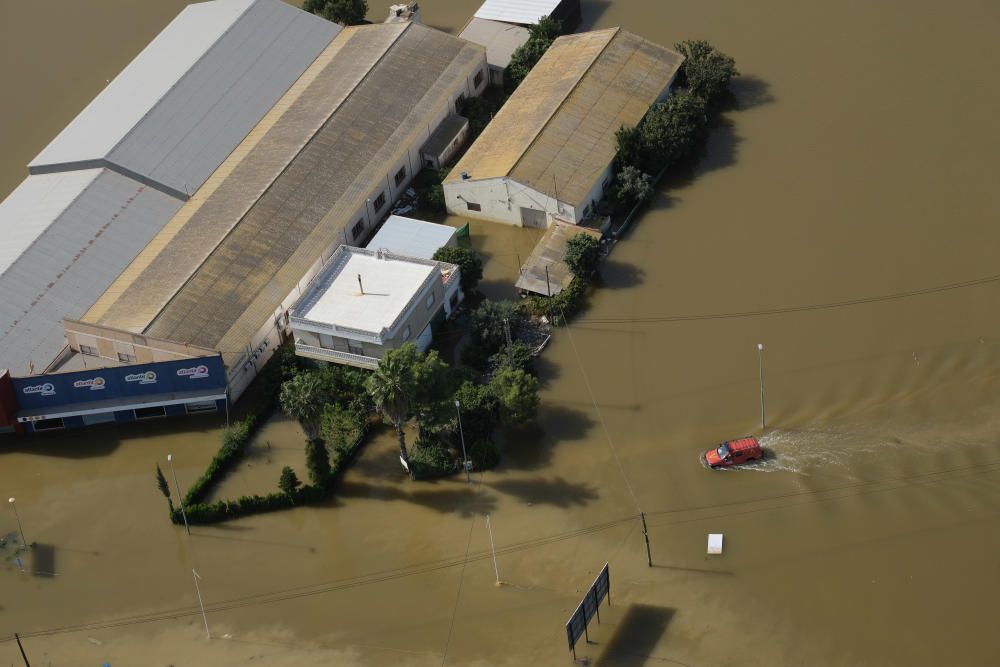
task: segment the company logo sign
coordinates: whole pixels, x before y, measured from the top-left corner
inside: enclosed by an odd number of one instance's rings
[[[153,371],[147,371],[143,373],[129,374],[125,376],[125,382],[133,383],[135,382],[141,385],[154,384],[157,382],[157,374]]]
[[[181,368],[176,371],[177,376],[183,377],[187,377],[190,379],[196,379],[209,377],[209,368],[205,365],[198,365],[200,366],[185,368]]]
[[[56,394],[55,386],[51,383],[47,382],[42,384],[23,387],[22,392],[27,395],[36,394],[43,396],[51,396]]]
[[[103,377],[97,376],[98,377],[78,380],[73,383],[73,387],[79,389],[89,388],[92,391],[97,391],[105,389],[106,385],[106,381]]]

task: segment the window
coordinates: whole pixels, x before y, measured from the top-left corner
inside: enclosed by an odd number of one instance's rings
[[[217,406],[215,401],[204,401],[200,402],[195,402],[186,404],[185,407],[187,414],[192,414],[208,412],[217,412]]]
[[[404,165],[394,176],[395,185],[398,186],[405,180],[406,176],[406,169]]]
[[[99,356],[98,350],[92,346],[80,344],[79,346],[81,354],[91,356]]]
[[[137,408],[133,411],[137,420],[166,417],[165,406],[155,406],[153,407]]]
[[[126,363],[135,363],[137,359],[134,355],[119,352],[117,355],[119,361]]]
[[[64,423],[62,418],[52,418],[50,419],[44,419],[33,422],[33,429],[36,431],[60,429],[64,428]]]
[[[385,205],[386,201],[385,193],[380,193],[378,197],[373,201],[373,207],[376,212],[380,211]]]
[[[364,356],[364,350],[362,346],[352,341],[348,341],[348,349],[351,354],[360,355]]]
[[[351,231],[351,240],[357,240],[364,231],[364,220],[360,219],[353,227]]]
[[[411,335],[411,329],[410,325],[407,325],[407,326],[403,333],[403,340],[409,340]]]
[[[475,211],[481,211],[481,205],[477,203],[471,202],[466,202],[467,208],[468,210]]]
[[[483,71],[479,70],[474,78],[474,87],[478,88],[482,82],[484,77]]]
[[[610,175],[606,177],[602,183],[602,191],[606,191],[607,189],[610,185],[612,181],[612,175]]]
[[[464,93],[456,99],[455,104],[456,113],[460,113],[465,100],[465,95]]]
[[[425,160],[425,167],[430,168],[434,168],[436,167],[435,163],[432,159],[428,158],[426,159]]]
[[[426,304],[426,308],[429,309],[434,305],[435,301],[435,296],[433,292],[427,297]]]

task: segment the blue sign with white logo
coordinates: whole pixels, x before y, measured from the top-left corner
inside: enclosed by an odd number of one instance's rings
[[[227,383],[222,358],[217,356],[72,372],[12,379],[20,409],[51,408],[72,404],[111,400],[123,397],[202,391],[208,389],[223,389]]]

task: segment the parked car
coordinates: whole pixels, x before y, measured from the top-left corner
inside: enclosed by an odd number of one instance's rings
[[[743,464],[752,461],[761,459],[763,455],[758,439],[754,437],[747,437],[739,439],[723,442],[718,447],[708,450],[703,456],[705,463],[712,468],[726,467]]]

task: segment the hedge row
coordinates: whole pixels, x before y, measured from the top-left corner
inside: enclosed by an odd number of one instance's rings
[[[251,415],[242,420],[237,422],[225,430],[222,437],[223,441],[222,445],[206,469],[188,490],[184,498],[185,508],[199,504],[210,489],[220,478],[228,472],[234,462],[239,458],[250,441],[259,421],[255,415]]]
[[[554,326],[564,323],[578,313],[585,305],[588,282],[576,276],[567,287],[552,297],[540,296],[531,296],[526,301],[527,307],[533,316],[547,316]]]

